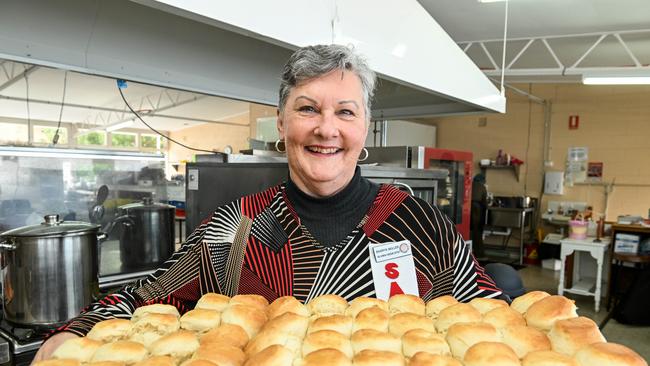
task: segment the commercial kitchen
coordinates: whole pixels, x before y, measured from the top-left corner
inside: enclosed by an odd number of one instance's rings
[[[76,316],[91,303],[153,273],[217,207],[284,182],[288,175],[287,157],[278,146],[277,113],[279,78],[283,63],[299,47],[315,44],[351,45],[365,57],[379,78],[359,172],[372,182],[392,185],[439,208],[453,224],[476,259],[511,299],[534,290],[574,300],[579,315],[591,319],[607,341],[627,346],[648,361],[650,354],[650,128],[650,4],[645,0],[535,0],[279,1],[188,2],[179,0],[6,0],[0,3],[0,252],[2,272],[2,319],[0,323],[0,365],[27,365],[52,331]]]

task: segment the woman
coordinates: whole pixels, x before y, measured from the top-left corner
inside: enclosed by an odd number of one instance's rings
[[[291,56],[284,68],[280,90],[277,127],[285,146],[289,165],[289,179],[287,183],[238,200],[219,208],[189,236],[186,243],[151,276],[91,305],[86,311],[62,328],[43,345],[37,357],[46,359],[64,339],[84,335],[99,321],[115,317],[128,318],[137,306],[157,302],[172,304],[182,313],[192,308],[203,292],[216,292],[231,296],[240,293],[257,293],[271,301],[279,296],[292,295],[304,302],[322,294],[335,293],[349,300],[361,296],[373,296],[375,292],[368,248],[369,244],[409,240],[412,244],[419,294],[424,300],[450,293],[464,302],[476,296],[491,297],[501,295],[499,291],[476,263],[451,222],[434,207],[391,186],[374,184],[361,177],[356,164],[362,152],[370,120],[370,105],[376,77],[362,58],[346,47],[335,45],[302,47]]]

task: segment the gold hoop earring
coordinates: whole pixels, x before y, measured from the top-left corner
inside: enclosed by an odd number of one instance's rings
[[[286,151],[286,145],[284,150],[282,150],[280,148],[280,143],[284,143],[285,142],[280,139],[277,139],[275,143],[275,148],[277,152],[281,153],[285,153]]]
[[[368,159],[369,155],[369,154],[368,150],[364,147],[362,150],[362,153],[365,153],[365,155],[362,159],[361,157],[357,160],[361,162],[362,162]]]

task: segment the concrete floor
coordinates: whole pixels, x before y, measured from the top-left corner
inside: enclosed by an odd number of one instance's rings
[[[608,342],[619,343],[631,348],[647,360],[650,360],[650,327],[633,326],[621,324],[614,319],[610,319],[606,326],[601,330]],[[518,271],[521,276],[527,291],[538,290],[546,291],[551,294],[557,294],[557,290],[560,272],[542,268],[537,266],[528,266]],[[604,298],[601,302],[600,311],[595,314],[594,307],[594,301],[593,297],[589,297],[564,293],[565,296],[576,301],[579,315],[589,317],[599,324],[607,315]]]

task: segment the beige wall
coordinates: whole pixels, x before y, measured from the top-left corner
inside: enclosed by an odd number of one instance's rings
[[[487,177],[489,190],[499,195],[520,195],[525,194],[538,197],[542,188],[544,170],[564,170],[567,152],[569,146],[585,146],[589,148],[589,161],[603,162],[604,181],[611,182],[615,179],[614,191],[610,194],[607,220],[615,220],[617,215],[628,214],[647,216],[650,205],[650,86],[586,86],[578,84],[529,84],[516,86],[552,103],[550,154],[553,166],[545,169],[543,162],[544,115],[542,106],[517,94],[509,93],[507,111],[504,115],[488,114],[486,127],[478,127],[479,116],[450,117],[434,119],[427,121],[438,126],[438,147],[444,148],[473,151],[476,163],[482,158],[494,159],[499,148],[525,161],[521,169],[519,183],[509,170],[488,170]],[[566,187],[564,196],[551,196],[550,200],[586,201],[594,206],[595,212],[603,212],[605,205],[604,186],[581,186]],[[580,126],[578,130],[568,130],[569,115],[580,115]],[[545,196],[542,208],[546,207],[549,196]]]

